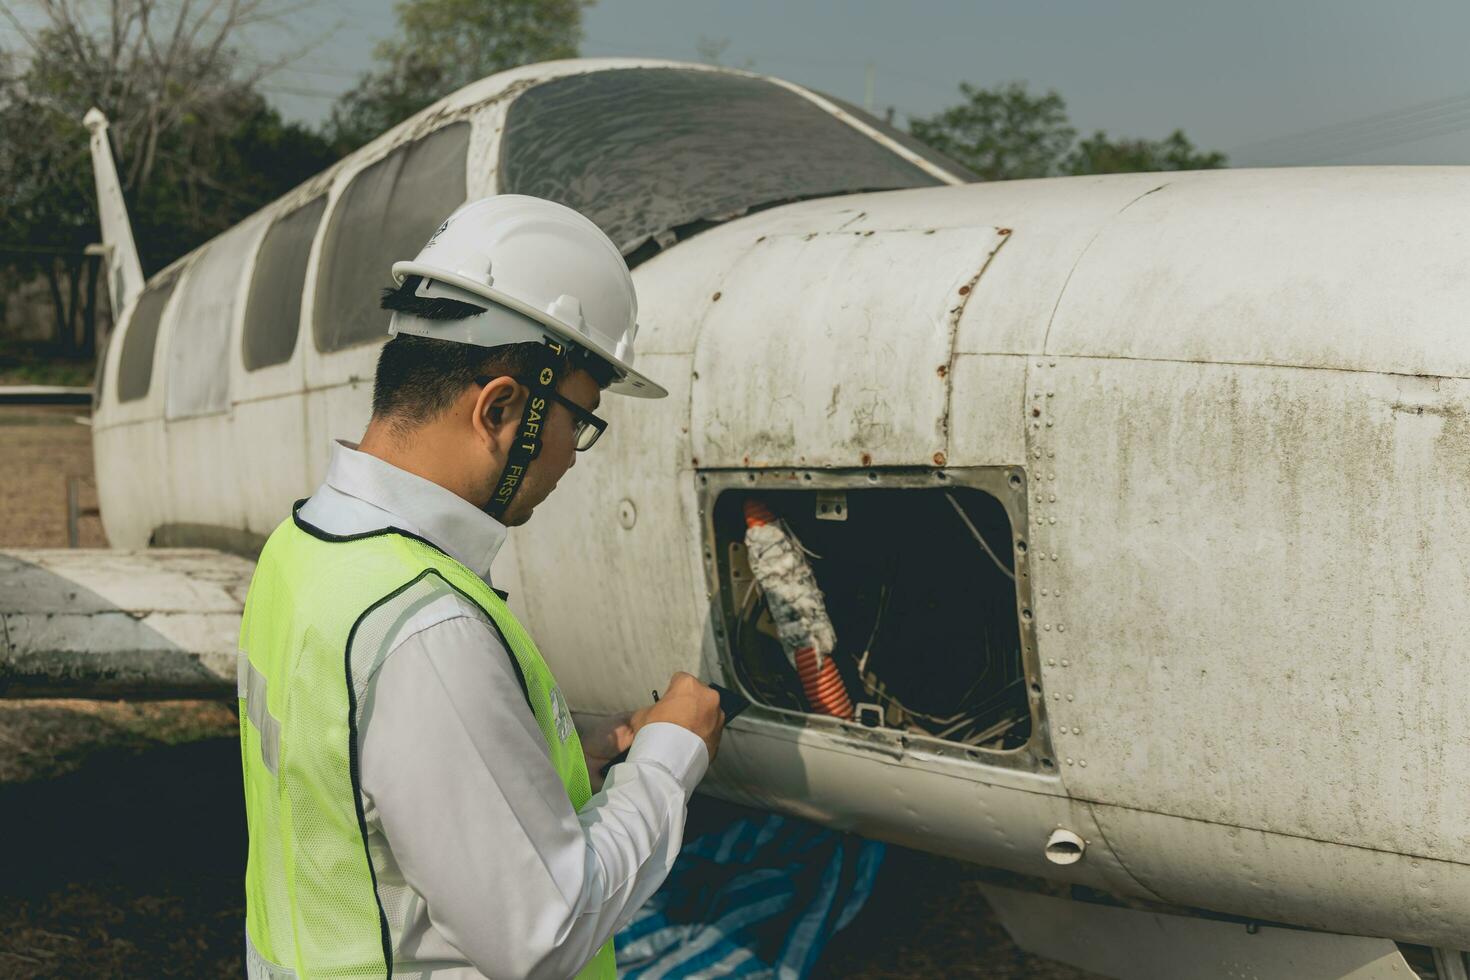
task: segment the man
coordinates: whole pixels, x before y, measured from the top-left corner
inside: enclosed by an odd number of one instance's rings
[[[550,670],[490,582],[490,565],[510,526],[522,524],[606,425],[594,415],[602,389],[657,398],[664,390],[632,369],[636,301],[627,267],[611,242],[585,216],[550,202],[507,194],[466,204],[447,220],[413,262],[398,262],[382,306],[394,312],[375,378],[372,418],[360,446],[335,445],[325,483],[274,532],[260,556],[242,621],[240,673],[242,752],[250,839],[247,875],[247,964],[250,977],[615,977],[611,936],[663,881],[680,847],[687,800],[715,753],[724,720],[716,693],[686,674],[676,674],[662,700],[582,742]],[[595,797],[596,765],[626,749]]]

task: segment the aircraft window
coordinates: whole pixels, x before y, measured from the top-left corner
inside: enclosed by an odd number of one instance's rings
[[[313,319],[316,349],[327,353],[363,343],[386,340],[389,315],[378,307],[382,288],[390,286],[392,262],[413,258],[444,219],[466,200],[466,160],[470,131],[469,123],[458,122],[445,127],[413,143],[401,147],[355,175],[331,214],[320,260]]]
[[[805,714],[843,714],[830,709],[838,703],[853,720],[868,727],[936,738],[978,750],[1009,751],[1027,745],[1033,727],[1023,653],[1011,520],[1002,501],[973,487],[911,488],[872,486],[864,475],[864,486],[840,491],[726,490],[715,499],[714,516],[720,601],[731,659],[744,687],[762,704]],[[771,575],[750,558],[774,546],[768,538],[749,535],[747,501],[757,501],[771,512],[764,523],[781,527],[806,554],[837,642],[830,658],[841,680],[812,682],[812,665],[784,648],[777,623],[789,620],[802,603],[778,606],[770,601]],[[791,567],[777,562],[778,575]]]
[[[509,109],[501,146],[500,189],[557,200],[590,216],[634,263],[658,250],[652,238],[683,237],[715,222],[775,203],[858,191],[933,186],[941,181],[794,92],[759,78],[687,69],[619,69],[565,77],[537,85],[518,97]]]
[[[326,196],[320,196],[277,218],[267,232],[257,255],[245,312],[243,335],[243,360],[247,371],[288,362],[295,349],[299,328],[302,294],[310,248],[326,204]]]
[[[241,276],[247,272],[249,257],[246,249],[257,225],[251,222],[235,226],[206,246],[202,254],[195,259],[184,282],[171,328],[167,371],[166,418],[186,418],[226,411],[229,406],[229,338]]]
[[[178,282],[178,272],[175,271],[149,285],[140,295],[124,333],[117,372],[117,393],[119,402],[129,402],[145,398],[150,388],[154,354],[161,316]]]

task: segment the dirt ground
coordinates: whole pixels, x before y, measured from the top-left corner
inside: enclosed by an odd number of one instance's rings
[[[142,705],[112,702],[0,701],[0,839],[6,841],[5,873],[0,881],[0,977],[241,976],[240,944],[244,828],[234,715],[224,705],[195,702],[164,702]]]
[[[0,547],[65,547],[67,543],[67,480],[73,477],[81,478],[81,507],[96,508],[90,431],[86,410],[63,406],[32,407],[0,406]],[[106,542],[99,517],[87,515],[79,521],[80,547],[104,547]]]
[[[7,851],[0,861],[0,977],[238,977],[242,974],[243,870],[245,842],[235,716],[226,705],[207,702],[124,702],[0,701],[0,837]],[[954,978],[1087,980],[1088,974],[1029,956],[1010,943],[978,891],[978,875],[970,867],[891,847],[873,896],[860,917],[832,942],[817,969],[821,978]],[[94,506],[89,428],[76,422],[76,409],[0,409],[0,547],[66,546],[66,476],[84,476],[83,506]],[[100,524],[95,517],[81,521],[82,547],[106,546]]]

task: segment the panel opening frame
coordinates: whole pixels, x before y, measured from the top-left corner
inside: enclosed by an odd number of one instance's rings
[[[896,758],[915,753],[1055,776],[1059,774],[1047,722],[1036,634],[1029,557],[1026,471],[1017,465],[988,467],[817,469],[798,468],[696,469],[695,486],[702,536],[702,558],[709,601],[710,626],[719,669],[726,682],[752,700],[751,715],[795,727],[813,729],[870,749],[879,748]],[[737,667],[732,628],[739,616],[738,599],[716,524],[717,503],[726,492],[801,491],[835,493],[876,489],[939,490],[962,488],[980,491],[995,499],[1004,509],[1010,524],[1018,638],[1030,725],[1028,741],[1016,748],[1004,749],[967,745],[904,729],[867,727],[858,722],[766,704],[747,682],[743,670]]]

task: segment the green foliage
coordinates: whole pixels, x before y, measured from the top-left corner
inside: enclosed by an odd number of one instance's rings
[[[83,256],[83,249],[100,238],[88,137],[81,120],[88,108],[99,106],[112,122],[109,132],[145,274],[150,274],[227,228],[336,159],[324,138],[297,124],[285,122],[249,82],[236,79],[234,56],[213,47],[192,51],[183,45],[162,65],[143,43],[131,47],[109,43],[118,24],[104,24],[93,34],[76,24],[44,29],[26,38],[30,50],[0,55],[0,237],[0,280],[13,283],[45,278],[50,286],[59,349],[89,351],[96,264]],[[79,343],[78,327],[88,328]]]
[[[327,130],[334,144],[342,153],[352,150],[448,94],[484,76],[524,64],[576,56],[581,36],[581,12],[592,0],[400,0],[394,5],[398,23],[397,36],[379,43],[374,54],[381,67],[364,75],[357,88],[345,94],[334,108]]]
[[[993,89],[981,89],[963,83],[959,86],[965,101],[930,117],[915,117],[909,121],[912,135],[977,173],[985,181],[1080,174],[1209,169],[1227,166],[1224,153],[1199,150],[1179,129],[1163,140],[1126,139],[1112,140],[1102,130],[1074,144],[1076,132],[1068,121],[1064,99],[1055,91],[1033,96],[1023,83],[1009,83]]]
[[[929,118],[915,118],[910,121],[911,134],[988,180],[1049,176],[1057,172],[1058,162],[1067,151],[1076,134],[1067,119],[1064,100],[1054,90],[1034,97],[1023,83],[1010,83],[991,90],[980,89],[961,82],[960,89],[966,101]]]
[[[86,162],[88,150],[87,135],[78,115],[67,121],[26,83],[33,80],[22,77],[7,81],[0,89],[0,174],[0,240],[10,247],[35,247],[35,252],[9,251],[0,254],[0,263],[25,275],[34,275],[59,250],[78,253],[97,237],[97,224]]]
[[[1175,130],[1169,137],[1157,141],[1138,139],[1113,141],[1102,131],[1097,131],[1092,137],[1081,140],[1063,162],[1063,170],[1070,174],[1090,174],[1214,169],[1227,166],[1226,154],[1216,151],[1206,152],[1196,148],[1181,130]]]
[[[197,80],[216,91],[208,101],[188,107],[171,126],[158,130],[127,123],[140,112],[134,102],[149,99],[138,84],[142,66],[122,65],[119,74],[100,77],[71,44],[53,32],[43,32],[25,70],[0,89],[0,169],[8,178],[0,188],[0,241],[25,243],[39,250],[31,255],[0,255],[0,263],[37,268],[51,261],[46,252],[77,252],[98,238],[98,221],[87,133],[80,118],[94,104],[115,121],[110,132],[145,272],[151,273],[244,217],[336,159],[323,139],[298,124],[288,123],[250,86],[232,81],[225,65],[214,71],[215,77]]]
[[[287,122],[258,93],[241,87],[214,117],[190,116],[176,132],[160,142],[154,176],[131,193],[129,209],[145,272],[149,274],[239,221],[338,159],[324,138],[299,124]]]

